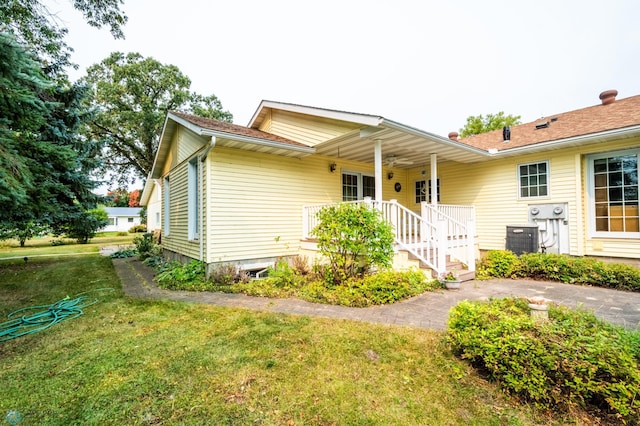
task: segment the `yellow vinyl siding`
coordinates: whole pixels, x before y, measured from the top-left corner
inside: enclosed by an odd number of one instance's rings
[[[302,206],[342,201],[341,170],[374,174],[372,165],[316,156],[298,159],[241,151],[228,148],[216,148],[210,152],[208,159],[210,172],[207,184],[208,188],[207,240],[210,244],[207,249],[207,259],[211,262],[224,262],[292,255],[297,254],[302,236]],[[404,186],[400,194],[392,190],[396,179],[389,181],[384,177],[383,193],[400,195],[406,191]],[[329,163],[336,161],[337,169],[332,174],[329,170]],[[397,173],[401,179],[403,173]]]
[[[300,142],[309,146],[314,146],[320,143],[360,128],[357,124],[296,113],[287,111],[273,110],[271,113],[271,119],[261,126],[261,130],[269,129],[270,133],[293,140]]]
[[[589,223],[587,193],[586,156],[591,153],[613,151],[638,145],[636,141],[625,141],[613,143],[570,148],[472,164],[463,164],[447,162],[438,165],[438,174],[441,184],[441,204],[476,205],[476,224],[480,250],[505,249],[506,225],[528,224],[528,204],[568,203],[569,247],[570,254],[577,255],[612,256],[632,258],[640,258],[640,242],[636,239],[597,239],[595,243],[588,236]],[[544,197],[519,198],[517,165],[549,161],[549,195]],[[409,180],[415,181],[417,169],[411,171]],[[576,171],[580,171],[580,176],[576,176]]]
[[[178,136],[177,151],[177,162],[180,163],[191,157],[195,152],[199,150],[204,146],[206,139],[183,127],[179,127],[177,132]]]

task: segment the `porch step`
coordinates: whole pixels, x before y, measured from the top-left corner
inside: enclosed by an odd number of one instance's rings
[[[447,254],[446,259],[446,270],[451,272],[461,280],[462,282],[474,280],[475,278],[475,271],[471,271],[467,270],[461,262],[453,261],[451,259]],[[437,273],[434,271],[427,265],[420,261],[410,252],[406,252],[408,259],[417,262],[419,265],[420,269],[430,270],[433,277],[437,277]],[[405,252],[404,250],[401,251]]]

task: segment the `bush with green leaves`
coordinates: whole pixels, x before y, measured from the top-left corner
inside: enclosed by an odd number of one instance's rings
[[[505,278],[527,278],[556,281],[574,284],[582,284],[633,291],[640,291],[640,269],[628,265],[603,262],[593,258],[585,257],[575,257],[566,255],[549,253],[524,253],[519,257],[507,250],[493,250],[488,252],[485,258],[480,262],[477,273],[478,278],[500,277]]]
[[[572,405],[595,408],[627,420],[638,421],[640,413],[640,375],[637,343],[640,338],[640,332],[629,331],[597,319],[592,313],[580,310],[551,306],[548,321],[537,321],[531,317],[527,302],[522,299],[500,299],[487,302],[464,301],[451,310],[448,328],[448,339],[455,353],[468,360],[498,382],[507,392],[544,407],[568,407]]]
[[[144,224],[139,224],[131,227],[128,231],[130,233],[146,233],[147,231],[147,226]]]
[[[161,257],[162,253],[161,247],[156,244],[153,240],[153,234],[149,233],[146,233],[142,235],[135,237],[133,240],[138,256],[141,261],[144,261],[149,258],[154,257]]]
[[[180,290],[201,291],[209,288],[210,283],[205,279],[205,266],[204,262],[196,260],[192,260],[185,264],[176,261],[167,263],[163,271],[157,274],[155,278],[159,287],[174,290]]]
[[[328,284],[339,284],[352,277],[363,277],[374,268],[381,269],[387,268],[392,264],[394,235],[392,226],[382,218],[381,213],[372,207],[364,204],[348,203],[341,203],[328,206],[319,211],[317,215],[319,224],[312,230],[312,234],[317,238],[318,249],[328,261],[324,274]]]
[[[61,229],[67,237],[75,239],[78,244],[87,244],[89,240],[95,236],[97,231],[105,227],[108,223],[108,214],[104,209],[100,208],[78,212],[71,216]]]

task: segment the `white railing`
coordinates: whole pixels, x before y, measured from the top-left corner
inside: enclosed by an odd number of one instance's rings
[[[395,242],[398,247],[409,252],[438,274],[446,272],[446,255],[448,254],[466,264],[469,270],[475,270],[474,228],[475,211],[473,207],[461,206],[450,206],[442,205],[440,209],[435,209],[430,205],[422,207],[422,215],[417,214],[401,205],[395,200],[378,202],[368,198],[364,200],[349,202],[368,204],[380,210],[384,219],[393,225],[395,234]],[[317,213],[324,207],[332,204],[303,206],[303,239],[312,238],[311,232],[318,223]]]
[[[470,271],[475,271],[475,206],[440,205],[434,205],[424,202],[421,205],[421,215],[427,221],[433,223],[442,223],[446,230],[446,244],[447,254],[451,257],[465,264]]]

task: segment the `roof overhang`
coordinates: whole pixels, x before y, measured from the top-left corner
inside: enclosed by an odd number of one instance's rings
[[[312,154],[316,152],[315,148],[301,145],[297,145],[249,136],[236,134],[204,128],[169,112],[167,115],[161,136],[152,171],[149,177],[150,179],[159,178],[161,173],[161,168],[169,153],[172,139],[179,125],[194,133],[202,138],[204,148],[210,138],[215,137],[217,147],[227,147],[297,158],[301,158]]]

